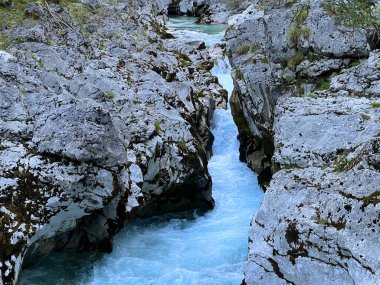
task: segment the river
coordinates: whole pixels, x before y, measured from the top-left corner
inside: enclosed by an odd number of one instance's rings
[[[248,230],[251,217],[262,201],[263,193],[258,185],[256,176],[245,164],[239,161],[239,143],[237,139],[237,129],[233,121],[230,109],[215,111],[213,132],[215,139],[212,158],[209,163],[209,170],[213,180],[213,196],[216,202],[215,209],[205,214],[201,215],[196,212],[174,214],[138,221],[128,226],[117,235],[113,242],[114,251],[109,254],[90,254],[54,253],[34,267],[23,271],[18,285],[37,285],[48,284],[113,285],[117,284],[136,285],[178,285],[239,285],[243,278],[243,265],[247,256]],[[196,25],[192,17],[175,17],[170,20],[168,25],[170,30],[180,40],[203,40],[209,46],[222,41],[226,25]],[[219,59],[211,72],[218,77],[219,81],[230,94],[233,88],[231,69],[226,59]]]

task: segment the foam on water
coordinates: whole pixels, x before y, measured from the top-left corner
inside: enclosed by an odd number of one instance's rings
[[[209,170],[213,180],[213,196],[216,202],[216,209],[200,216],[197,212],[168,215],[135,222],[117,235],[113,241],[114,249],[110,255],[87,255],[75,256],[68,254],[53,254],[40,265],[23,273],[20,284],[82,284],[103,285],[112,284],[145,285],[149,284],[162,285],[186,284],[209,285],[239,285],[243,277],[243,266],[247,253],[247,242],[250,219],[262,200],[263,194],[258,185],[256,175],[243,163],[239,161],[239,144],[236,138],[238,133],[229,109],[215,111],[213,133],[215,137],[213,156],[209,163]],[[193,18],[176,18],[169,23],[172,32],[183,40],[205,40],[208,46],[221,41],[225,28],[195,25]],[[233,84],[230,74],[230,66],[226,60],[220,59],[212,71],[218,77],[219,81],[231,95]]]

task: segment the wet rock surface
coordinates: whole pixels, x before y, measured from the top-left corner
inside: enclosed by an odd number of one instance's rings
[[[257,0],[249,9],[230,20],[231,26],[226,35],[229,54],[234,71],[235,91],[231,103],[241,142],[241,158],[260,174],[261,182],[266,189],[264,201],[252,221],[249,236],[249,254],[245,269],[244,284],[380,284],[380,266],[378,249],[380,208],[379,203],[379,153],[380,117],[378,83],[379,51],[371,51],[367,31],[338,26],[333,18],[326,14],[318,1],[300,2],[287,7],[278,3],[264,4]]]
[[[210,131],[210,122],[214,109],[225,105],[226,93],[209,71],[212,61],[207,51],[197,45],[179,43],[168,34],[164,27],[167,4],[153,1],[106,3],[88,2],[65,5],[33,3],[27,5],[24,19],[15,26],[3,31],[10,44],[0,54],[0,236],[0,284],[14,284],[24,260],[26,265],[54,250],[70,249],[111,251],[111,237],[124,225],[136,217],[197,208],[205,210],[212,208],[211,181],[207,168],[213,137]]]

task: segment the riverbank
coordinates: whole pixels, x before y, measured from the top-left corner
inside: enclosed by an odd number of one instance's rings
[[[213,110],[220,105],[225,106],[226,93],[209,71],[212,64],[206,53],[196,46],[180,47],[165,40],[172,36],[165,31],[163,11],[168,8],[159,1],[141,1],[131,6],[129,2],[107,3],[36,3],[0,7],[9,16],[0,20],[10,22],[2,26],[0,61],[1,108],[0,119],[0,216],[1,222],[0,281],[6,285],[14,283],[22,265],[29,266],[53,250],[112,251],[111,239],[123,226],[136,218],[192,209],[210,210],[215,205],[211,195],[211,180],[207,167],[213,139],[210,129]]]
[[[234,100],[239,133],[242,144],[241,155],[259,175],[261,183],[267,188],[263,203],[252,220],[249,236],[249,254],[245,271],[245,283],[250,285],[269,284],[380,284],[379,240],[379,190],[380,180],[379,157],[380,112],[379,71],[380,59],[378,51],[370,51],[375,47],[371,42],[371,30],[343,26],[325,10],[322,1],[303,1],[289,5],[259,1],[259,5],[253,6],[233,20],[226,36],[236,90]]]

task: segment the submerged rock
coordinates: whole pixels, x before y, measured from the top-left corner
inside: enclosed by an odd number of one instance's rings
[[[0,243],[0,284],[13,284],[16,280],[22,264],[31,264],[51,251],[69,248],[80,250],[111,250],[111,237],[124,225],[136,217],[197,208],[205,210],[212,208],[211,181],[207,168],[213,137],[210,131],[210,123],[214,109],[225,104],[227,94],[203,65],[207,52],[192,44],[187,46],[168,39],[164,25],[165,3],[151,1],[142,1],[131,4],[127,1],[115,3],[72,3],[64,5],[34,3],[27,6],[25,18],[12,28],[4,31],[10,43],[6,50],[0,52]]]
[[[245,12],[231,19],[226,37],[229,54],[234,71],[235,91],[231,103],[241,142],[241,159],[246,160],[253,169],[259,173],[260,182],[266,188],[265,199],[252,221],[249,236],[249,254],[245,269],[245,284],[379,284],[380,268],[378,245],[380,240],[378,223],[380,210],[378,186],[380,182],[379,154],[380,117],[378,79],[379,51],[372,52],[368,40],[371,31],[356,29],[341,26],[321,8],[321,1],[302,1],[289,5],[256,1]]]

